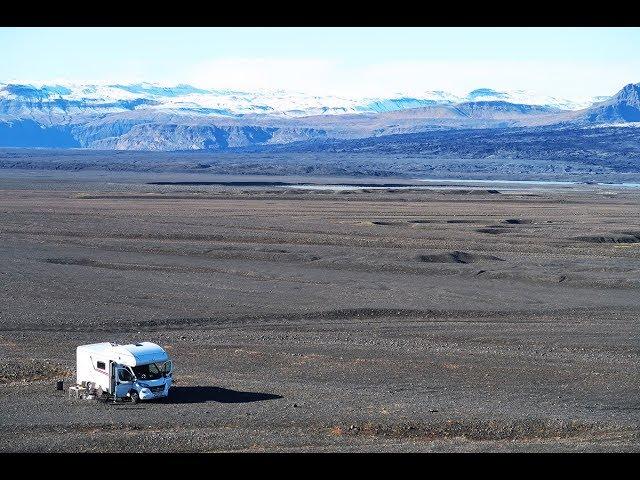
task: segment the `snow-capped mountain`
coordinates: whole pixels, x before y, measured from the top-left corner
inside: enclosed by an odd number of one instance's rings
[[[589,110],[586,120],[592,123],[604,123],[608,122],[615,123],[640,122],[640,83],[636,84],[629,84],[612,97],[596,104]]]
[[[501,92],[487,88],[476,89],[464,96],[458,96],[444,91],[426,91],[418,95],[404,95],[400,93],[394,96],[374,98],[351,98],[327,95],[323,96],[277,90],[253,92],[203,89],[187,85],[163,86],[147,83],[128,85],[38,85],[0,84],[0,114],[22,116],[29,114],[65,116],[84,113],[93,114],[120,112],[143,109],[165,112],[228,117],[251,115],[294,117],[387,112],[440,105],[450,105],[468,102],[499,101],[518,104],[542,106],[560,110],[578,110],[587,107],[599,99],[564,99],[542,96],[526,91]]]
[[[587,108],[597,101],[601,101],[609,97],[596,96],[598,97],[586,97],[569,99],[550,96],[540,95],[534,92],[522,90],[516,90],[509,92],[501,92],[487,88],[479,88],[468,93],[465,100],[469,102],[501,101],[515,104],[543,106],[560,110],[569,110],[573,111]]]
[[[239,147],[313,141],[320,139],[354,139],[446,129],[499,129],[561,125],[621,124],[640,121],[638,85],[630,84],[613,97],[605,99],[565,99],[542,96],[520,90],[505,92],[482,88],[460,95],[442,91],[426,91],[412,95],[399,93],[380,98],[351,98],[327,95],[323,96],[277,90],[249,92],[205,89],[187,85],[165,86],[143,83],[130,85],[44,85],[0,84],[0,147],[45,147],[138,150],[222,150]]]

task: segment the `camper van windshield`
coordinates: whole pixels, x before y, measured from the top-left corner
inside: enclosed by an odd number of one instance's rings
[[[131,367],[137,379],[144,380],[153,380],[158,379],[162,377],[162,366],[154,363],[142,365]]]

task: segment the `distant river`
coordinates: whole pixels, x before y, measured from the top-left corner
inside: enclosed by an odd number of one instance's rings
[[[462,189],[483,190],[489,187],[502,188],[506,187],[543,188],[572,187],[621,188],[640,189],[640,183],[606,183],[567,181],[507,180],[465,179],[411,179],[417,183],[410,185],[376,185],[372,184],[364,185],[360,183],[324,184],[296,184],[282,185],[288,188],[316,190],[329,190],[394,189]]]

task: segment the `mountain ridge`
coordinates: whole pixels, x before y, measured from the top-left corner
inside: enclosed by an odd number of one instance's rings
[[[0,89],[0,147],[40,147],[130,150],[223,150],[235,148],[316,141],[327,139],[345,140],[451,129],[499,129],[578,126],[621,125],[640,121],[640,84],[628,84],[614,95],[587,108],[574,110],[561,109],[555,104],[513,103],[522,92],[500,92],[487,88],[475,89],[462,99],[440,91],[428,92],[428,98],[397,97],[357,103],[353,98],[341,106],[338,97],[300,96],[287,99],[284,91],[270,91],[268,99],[263,93],[249,93],[230,90],[207,90],[185,85],[166,87],[150,84],[102,86],[80,86],[1,84]],[[230,108],[222,100],[236,102],[237,107]],[[300,110],[290,110],[291,105],[299,105]],[[222,99],[217,105],[214,98]]]
[[[122,105],[124,111],[134,104],[155,106],[170,109],[207,109],[227,112],[231,115],[254,114],[273,114],[289,116],[306,116],[315,114],[378,113],[441,104],[453,104],[478,101],[506,101],[510,103],[530,105],[542,105],[552,108],[568,110],[578,110],[586,107],[596,101],[597,97],[575,100],[541,96],[534,93],[521,90],[502,92],[487,88],[476,89],[463,96],[441,91],[425,91],[418,95],[397,94],[384,97],[368,97],[354,98],[332,95],[314,95],[276,90],[265,90],[257,92],[248,92],[220,89],[205,89],[182,84],[170,87],[147,83],[103,85],[56,85],[0,84],[0,102],[15,101],[41,106],[48,103],[53,107],[65,105],[84,105],[87,109]]]

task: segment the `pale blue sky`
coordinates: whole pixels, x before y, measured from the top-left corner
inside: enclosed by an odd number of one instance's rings
[[[442,89],[460,93],[479,87],[534,90],[542,94],[574,97],[611,94],[625,84],[640,81],[640,28],[0,28],[0,55],[3,60],[0,81],[102,83],[147,81],[167,84],[184,83],[213,87],[229,87],[241,89],[276,88],[331,94],[417,92]]]

